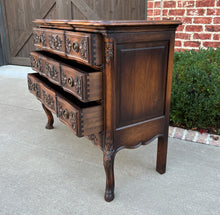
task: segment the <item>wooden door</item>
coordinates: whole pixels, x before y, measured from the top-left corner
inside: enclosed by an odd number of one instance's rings
[[[58,14],[58,18],[64,19],[91,20],[137,20],[146,19],[146,0],[79,0],[62,0],[62,2],[58,2],[59,6]]]
[[[39,18],[56,18],[56,1],[54,0],[9,0],[11,1],[5,0],[1,0],[2,10],[3,10],[4,24],[6,34],[7,42],[7,48],[9,64],[30,65],[29,55],[30,51],[34,49],[33,45],[32,34],[32,20]]]
[[[7,48],[9,64],[30,65],[29,56],[30,51],[34,49],[32,37],[32,28],[33,26],[32,21],[35,19],[79,19],[83,20],[87,19],[94,20],[120,20],[124,19],[131,20],[145,19],[146,17],[145,11],[146,0],[9,0],[0,0],[3,12],[4,23],[7,41]]]

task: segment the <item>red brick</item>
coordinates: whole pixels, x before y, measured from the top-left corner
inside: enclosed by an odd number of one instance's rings
[[[204,9],[187,9],[187,15],[190,16],[200,16],[204,15],[205,11]]]
[[[220,9],[207,9],[207,15],[220,15]]]
[[[156,15],[160,15],[160,9],[154,9],[154,17]]]
[[[177,27],[177,32],[179,32],[183,31],[183,30],[185,26],[183,25],[181,25]]]
[[[185,7],[183,8],[190,7],[194,7],[194,3],[196,2],[193,1],[178,1],[178,7]]]
[[[178,20],[185,24],[191,24],[192,22],[192,18],[190,17],[176,17],[176,20]]]
[[[147,7],[148,9],[153,8],[153,2],[149,2],[148,0]]]
[[[169,15],[172,16],[172,15],[175,16],[183,16],[185,12],[185,10],[183,9],[173,9],[169,10]]]
[[[168,14],[168,10],[163,10],[163,14],[162,12],[163,16],[167,16]]]
[[[180,128],[176,128],[176,131],[174,135],[175,138],[182,139],[184,133],[184,129]]]
[[[147,10],[147,16],[152,16],[153,14],[153,10]]]
[[[154,20],[160,20],[160,17],[155,17]]]
[[[203,42],[203,46],[206,47],[211,47],[215,48],[220,47],[220,42]]]
[[[211,34],[195,33],[194,32],[193,39],[201,39],[202,40],[211,39]]]
[[[157,2],[155,2],[154,5],[155,8],[160,8],[162,6],[160,4],[162,3],[159,1]]]
[[[196,5],[196,7],[214,7],[215,5],[215,0],[197,0]]]
[[[189,40],[191,35],[192,34],[182,33],[176,33],[176,36],[174,36],[178,39],[184,39]]]
[[[220,17],[215,17],[214,20],[214,24],[220,24]]]
[[[188,130],[186,136],[185,135],[185,140],[189,141],[193,141],[195,136],[197,132],[196,131]]]
[[[174,1],[165,1],[163,5],[164,8],[175,8],[176,6],[176,2]]]
[[[208,135],[208,133],[202,133],[204,134],[199,133],[197,141],[199,143],[203,143],[204,145],[207,141]]]
[[[220,30],[220,25],[206,25],[206,31],[211,32],[219,32]]]
[[[153,17],[149,17],[148,15],[147,19],[148,21],[152,21],[153,19]]]
[[[210,17],[195,17],[194,19],[194,23],[199,24],[210,24],[212,22],[212,18]]]
[[[184,46],[187,47],[200,47],[201,42],[195,41],[186,41],[185,43],[184,41]]]
[[[182,42],[180,41],[175,41],[175,46],[181,47],[182,46]]]
[[[190,26],[186,26],[186,32],[201,32],[203,29],[204,28],[200,25],[188,25]]]
[[[217,7],[220,7],[220,0],[218,0],[217,3]]]
[[[220,34],[214,34],[213,36],[213,40],[220,40]]]

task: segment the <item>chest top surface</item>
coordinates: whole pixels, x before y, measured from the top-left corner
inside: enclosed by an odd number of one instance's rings
[[[119,32],[135,30],[146,30],[148,29],[161,30],[165,28],[175,28],[182,23],[180,21],[168,20],[157,21],[137,20],[119,20],[121,21],[114,20],[110,21],[88,20],[65,20],[43,19],[38,19],[33,22],[39,27],[54,28],[56,28],[73,30],[82,31],[86,31],[90,32],[99,31],[111,31],[111,30]]]

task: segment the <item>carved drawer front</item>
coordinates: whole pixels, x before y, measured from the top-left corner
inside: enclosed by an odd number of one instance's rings
[[[33,33],[33,41],[35,46],[41,48],[46,46],[46,38],[45,31],[42,29],[38,28],[34,28]]]
[[[85,136],[91,135],[92,134],[101,132],[103,129],[103,111],[101,105],[99,105],[91,107],[87,107],[81,108],[68,100],[62,97],[58,96],[57,99],[57,115],[61,121],[65,123],[67,126],[71,128],[76,135],[80,137]]]
[[[78,100],[74,97],[69,94],[67,94],[62,91],[57,92],[53,87],[55,85],[48,83],[44,83],[46,80],[36,73],[28,74],[28,87],[31,93],[35,95],[51,112],[56,113],[59,119],[69,127],[70,127],[75,134],[80,137],[98,133],[103,131],[103,109],[101,105],[96,102],[83,103]],[[69,95],[67,100],[65,96]]]
[[[52,82],[62,87],[66,91],[74,95],[83,102],[94,101],[102,99],[102,72],[100,71],[97,72],[93,70],[92,72],[85,72],[79,69],[70,66],[62,62],[48,57],[40,52],[31,52],[30,56],[32,68],[43,76],[50,80]]]
[[[40,93],[41,93],[40,89],[40,85],[39,81],[37,81],[34,77],[29,74],[28,73],[28,78],[27,76],[28,82],[28,87],[29,91],[37,97],[40,98]]]
[[[58,85],[60,85],[60,64],[52,59],[45,57],[43,56],[45,55],[40,54],[37,52],[31,52],[30,55],[31,65],[33,70],[37,71],[39,73],[43,76],[47,78],[52,82]]]
[[[38,28],[34,28],[33,31],[34,42],[35,46],[42,49],[59,55],[68,59],[73,59],[83,63],[96,66],[100,66],[103,62],[102,48],[103,44],[101,34],[92,34],[80,32],[74,32],[62,30],[48,29]]]
[[[40,99],[43,104],[50,110],[55,113],[56,113],[56,94],[53,89],[50,89],[47,85],[42,82],[41,84],[40,82]]]
[[[102,98],[102,72],[95,72],[89,73],[83,72],[65,65],[61,65],[61,84],[64,90],[68,92],[69,92],[77,97],[82,101],[86,102],[87,101],[93,101],[98,100]]]
[[[43,73],[43,61],[42,57],[41,57],[37,54],[33,52],[31,52],[30,55],[30,60],[32,69],[36,71],[42,75]]]

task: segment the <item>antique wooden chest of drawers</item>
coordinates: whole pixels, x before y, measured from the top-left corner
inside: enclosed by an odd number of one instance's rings
[[[39,49],[30,53],[32,67],[37,73],[28,74],[28,86],[30,91],[39,99],[48,118],[46,129],[53,129],[53,113],[79,137],[85,136],[100,148],[103,152],[103,161],[106,174],[106,180],[105,201],[111,201],[114,197],[114,159],[117,152],[123,148],[134,148],[148,143],[158,137],[158,145],[156,169],[159,173],[164,174],[166,167],[167,148],[168,140],[169,110],[170,103],[175,30],[180,23],[176,21],[91,21],[44,20],[35,20],[36,26],[33,30],[34,45]]]

